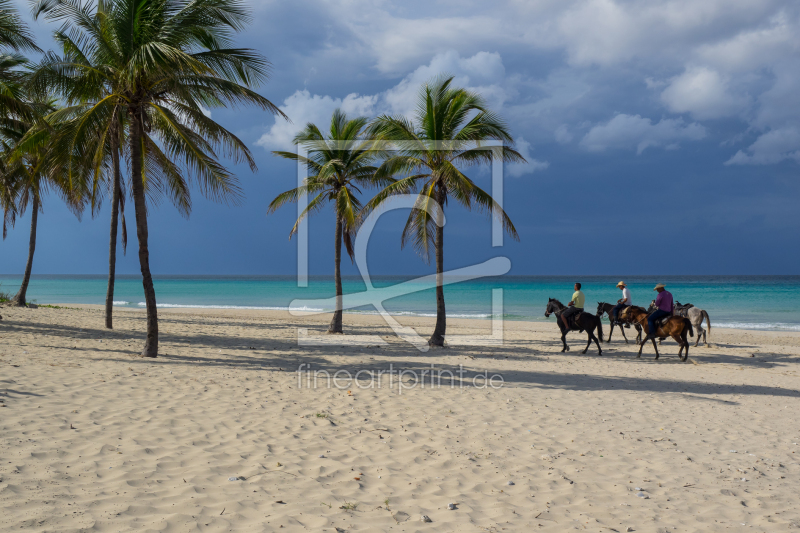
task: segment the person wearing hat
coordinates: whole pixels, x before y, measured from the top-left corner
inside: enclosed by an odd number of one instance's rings
[[[658,292],[655,302],[656,310],[648,316],[648,336],[652,336],[655,335],[656,329],[656,322],[664,317],[671,316],[673,313],[674,308],[673,297],[670,292],[665,290],[665,285],[660,283],[655,286],[654,290]]]
[[[612,322],[617,322],[618,316],[622,309],[632,306],[632,300],[630,291],[627,287],[624,281],[620,281],[616,287],[622,290],[622,299],[618,300],[617,304],[612,310],[611,314]]]

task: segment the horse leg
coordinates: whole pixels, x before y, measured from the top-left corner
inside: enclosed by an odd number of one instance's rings
[[[642,350],[644,345],[646,341],[649,337],[649,335],[638,345],[640,346],[637,358],[641,358]]]
[[[702,327],[700,323],[695,326],[697,330],[697,339],[695,344],[694,347],[697,347],[700,341],[701,334],[702,332],[703,336],[705,335],[705,331]]]
[[[685,341],[681,339],[682,338],[674,334],[670,335],[679,345],[679,351],[678,355],[680,360],[683,360],[681,356],[682,352],[683,352],[684,348]],[[688,351],[688,346],[687,349]]]
[[[606,342],[610,343],[611,341],[611,335],[612,335],[615,324],[616,323],[612,321],[610,325],[610,329],[608,337]],[[620,328],[621,330],[621,327]]]
[[[621,324],[620,326],[619,324],[619,328],[622,335],[624,339],[626,344],[629,344],[628,340],[625,334],[624,329]]]
[[[689,348],[689,343],[687,339],[687,330],[684,330],[682,334],[682,338],[685,346],[685,350],[683,359],[684,363],[688,358]]]
[[[651,337],[651,340],[654,347],[655,353],[656,353],[655,360],[658,360],[660,355],[657,348],[656,342],[654,337]]]
[[[587,344],[585,348],[581,353],[586,354],[590,345],[591,345],[593,335],[591,330],[588,328],[586,329],[587,335]]]
[[[561,351],[562,353],[569,350],[569,347],[567,346],[565,338],[568,331],[562,328],[561,330],[562,334],[561,338],[563,346],[562,350]]]
[[[598,348],[598,355],[602,356],[602,350],[599,343],[598,339],[594,334],[594,330],[590,331],[591,339],[593,339]]]

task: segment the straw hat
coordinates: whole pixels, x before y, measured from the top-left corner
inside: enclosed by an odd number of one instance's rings
[[[660,283],[656,285],[653,290],[655,291],[659,289],[660,288],[665,288],[665,285],[661,283]]]
[[[619,286],[626,287],[626,283],[624,281],[620,281],[616,286],[617,288],[621,287]]]

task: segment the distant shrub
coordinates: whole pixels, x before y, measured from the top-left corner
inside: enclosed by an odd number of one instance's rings
[[[8,293],[3,291],[2,288],[2,284],[0,284],[0,303],[10,301],[11,297],[12,296]]]

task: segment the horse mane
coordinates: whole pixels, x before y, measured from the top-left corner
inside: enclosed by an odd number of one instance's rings
[[[551,299],[551,301],[557,304],[562,307],[567,307],[558,300],[556,299]]]

